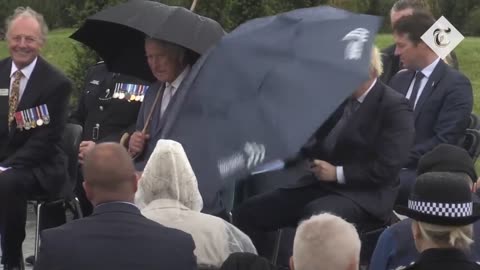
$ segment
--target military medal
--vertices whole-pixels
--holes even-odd
[[[24,126],[25,130],[27,130],[31,129],[31,126],[29,118],[26,112],[27,111],[23,111],[21,112],[23,117],[23,118],[25,122]]]
[[[41,105],[41,109],[43,117],[43,120],[45,125],[49,124],[50,120],[48,109],[46,104],[42,104],[44,105]]]
[[[43,124],[43,120],[41,118],[40,107],[37,106],[35,109],[36,116],[37,120],[36,122],[37,126],[42,126]]]
[[[29,114],[30,119],[30,123],[32,128],[36,128],[37,127],[34,114],[32,109],[27,109],[27,113]]]
[[[135,98],[135,101],[138,101],[136,102],[140,101],[140,97],[143,87],[143,85],[139,85],[138,89],[137,90],[137,94]]]
[[[16,112],[15,115],[16,122],[17,124],[17,128],[20,128],[18,129],[23,130],[24,126],[24,123],[23,118],[21,112]]]
[[[119,88],[119,83],[116,83],[114,93],[112,97],[116,99],[118,98],[119,94],[118,92]]]

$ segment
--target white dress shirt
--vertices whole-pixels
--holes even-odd
[[[439,61],[441,59],[439,58],[438,58],[429,65],[420,71],[424,76],[421,81],[420,84],[418,92],[414,105],[414,110],[419,99],[428,80]],[[411,83],[405,98],[410,99],[415,81],[415,77]]]
[[[190,70],[190,66],[187,66],[177,77],[172,83],[165,82],[165,90],[163,93],[161,105],[161,115],[162,117],[164,113],[168,106],[170,102],[170,101],[175,94],[178,89],[185,78],[188,74]]]
[[[336,168],[337,182],[341,184],[345,184],[345,178],[344,173],[343,166],[337,166]],[[357,101],[361,104],[362,104],[368,94],[376,83],[377,81],[377,79],[375,79],[366,92],[359,97],[358,96]]]
[[[18,103],[20,103],[21,97],[22,97],[26,87],[27,83],[30,78],[37,61],[37,56],[29,65],[20,70],[21,71],[23,75],[20,81],[20,86],[18,99]],[[9,95],[12,88],[12,85],[14,81],[14,75],[18,68],[12,60],[12,63],[10,75],[10,82]]]

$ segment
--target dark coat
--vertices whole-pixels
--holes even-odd
[[[91,216],[70,222],[60,227],[42,231],[42,241],[37,261],[34,269],[39,270],[86,270],[103,270],[107,269],[126,270],[136,269],[149,270],[159,269],[184,270],[192,270],[197,268],[196,259],[193,251],[195,247],[192,237],[188,234],[178,230],[165,227],[141,215],[140,210],[133,205],[121,202],[115,202],[98,205]]]
[[[369,213],[382,220],[389,219],[393,206],[398,184],[398,173],[408,156],[408,150],[412,145],[414,133],[413,116],[406,99],[378,80],[370,91],[359,108],[340,133],[335,146],[331,154],[325,152],[322,143],[343,113],[343,108],[339,108],[315,134],[317,143],[310,148],[304,149],[303,154],[304,158],[324,160],[335,166],[343,166],[346,184],[320,182],[313,177],[301,178],[306,181],[296,186],[315,185],[320,185],[326,189],[349,198]]]
[[[83,140],[87,141],[104,142],[119,142],[121,137],[125,132],[132,133],[135,129],[135,125],[138,112],[142,103],[135,101],[129,102],[125,100],[112,98],[116,83],[124,83],[142,85],[148,85],[148,83],[133,77],[108,71],[106,66],[103,62],[97,64],[90,69],[86,77],[84,91],[79,100],[77,108],[72,114],[69,121],[83,126]],[[95,132],[98,132],[95,138],[93,135],[96,124],[99,128]]]
[[[452,68],[440,60],[430,76],[417,103],[414,113],[415,121],[415,138],[414,147],[411,149],[408,161],[404,166],[410,168],[416,168],[419,158],[439,144],[444,143],[456,145],[462,139],[469,124],[470,115],[473,107],[473,95],[471,83],[463,74]],[[415,72],[410,70],[403,70],[392,78],[390,86],[405,96],[407,93]]]
[[[7,122],[8,116],[8,96],[0,96],[0,166],[31,170],[43,188],[53,196],[63,190],[67,172],[66,156],[59,145],[66,121],[67,107],[72,87],[70,82],[63,74],[39,56],[37,62],[18,105],[17,111],[23,111],[46,103],[50,117],[50,123],[28,130],[21,130],[16,128],[16,123],[9,131]],[[11,57],[0,61],[0,89],[10,89],[10,75],[12,63]]]
[[[436,249],[430,249],[426,250],[420,254],[420,258],[412,265],[403,269],[405,270],[470,270],[476,270],[480,269],[480,265],[468,259],[467,257],[461,250],[453,248],[440,248]]]

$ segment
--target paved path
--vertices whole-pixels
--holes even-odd
[[[33,206],[29,205],[28,210],[27,223],[27,227],[26,225],[27,231],[26,238],[23,244],[23,253],[25,258],[31,255],[33,255],[34,249],[35,229],[35,225],[36,217],[33,210]],[[30,270],[33,268],[30,266],[26,265],[26,269]],[[0,269],[4,270],[3,269],[3,268],[0,264]],[[1,255],[1,250],[0,252],[0,257]]]

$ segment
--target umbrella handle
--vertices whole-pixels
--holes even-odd
[[[160,93],[163,93],[163,89],[159,89],[159,90],[156,95],[154,102],[155,103],[153,103],[148,116],[146,120],[146,122],[142,131],[143,134],[147,134],[146,133],[150,125],[152,118],[153,112],[158,102],[160,95]],[[164,86],[163,87],[164,89]]]
[[[198,1],[199,0],[193,0],[192,4],[190,8],[190,11],[194,11],[195,8]]]

